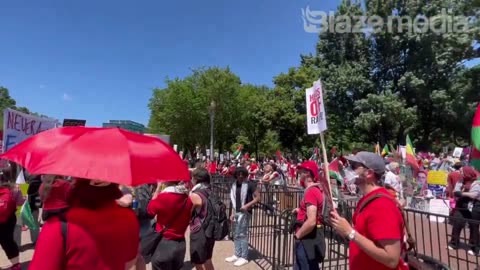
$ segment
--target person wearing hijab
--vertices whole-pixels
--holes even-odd
[[[478,172],[473,168],[469,166],[465,166],[460,169],[462,176],[462,180],[457,183],[454,189],[454,196],[456,200],[455,207],[452,217],[453,219],[452,235],[448,247],[450,250],[458,249],[460,242],[460,235],[466,224],[467,220],[472,219],[472,212],[470,212],[469,206],[477,199],[477,195],[480,191],[480,187],[475,187],[477,186],[472,184],[478,179]],[[476,244],[478,247],[478,241],[474,238],[478,239],[478,224],[477,226],[477,230],[471,230],[470,235],[470,243]]]

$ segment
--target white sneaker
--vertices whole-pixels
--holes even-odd
[[[239,258],[237,256],[233,255],[233,256],[226,258],[225,261],[231,263],[236,262]]]
[[[478,254],[476,254],[473,250],[469,250],[468,253],[469,255],[474,256],[478,256]]]
[[[247,260],[243,258],[239,258],[234,264],[234,266],[238,267],[243,266],[247,264],[248,264],[248,260]]]

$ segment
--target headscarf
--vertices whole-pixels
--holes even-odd
[[[462,167],[462,171],[463,177],[464,182],[470,182],[478,179],[478,173],[473,167],[467,166],[464,167]]]

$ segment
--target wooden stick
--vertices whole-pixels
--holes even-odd
[[[320,135],[322,149],[324,164],[325,177],[328,187],[329,195],[332,202],[333,204],[333,195],[331,187],[329,172],[329,167],[328,169],[329,164],[327,156],[327,154],[325,146],[325,141],[323,132],[321,132]]]

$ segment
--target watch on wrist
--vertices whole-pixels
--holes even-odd
[[[347,236],[350,241],[354,240],[355,238],[356,232],[357,231],[353,230],[347,235],[349,236]]]

